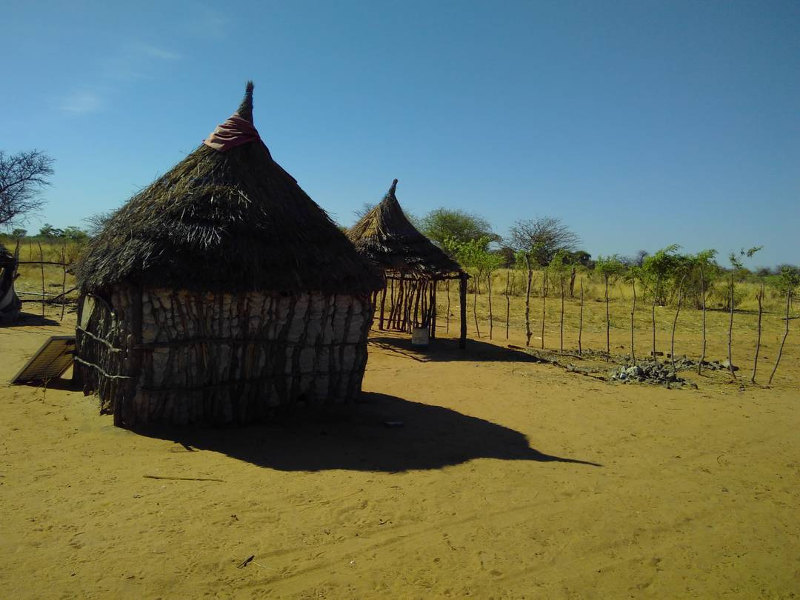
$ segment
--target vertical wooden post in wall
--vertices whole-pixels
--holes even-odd
[[[124,371],[129,378],[124,387],[124,392],[121,396],[122,402],[119,397],[115,399],[114,412],[114,424],[118,426],[133,427],[136,423],[136,413],[134,405],[134,399],[141,369],[141,351],[139,347],[142,341],[142,304],[143,290],[142,286],[134,286],[130,292],[132,296],[131,315],[131,330],[126,340],[127,344],[127,350],[126,363]]]
[[[463,349],[466,348],[467,328],[467,274],[462,272],[459,277],[459,291],[460,305],[461,327],[461,332],[459,344],[459,348]]]

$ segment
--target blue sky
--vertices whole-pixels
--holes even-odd
[[[516,220],[553,215],[571,226],[592,256],[652,250],[677,242],[688,253],[714,247],[724,256],[740,247],[765,246],[750,265],[800,264],[800,2],[560,1],[545,2],[391,1],[238,2],[224,6],[217,2],[22,2],[2,0],[4,29],[0,49],[6,58],[0,103],[0,148],[11,153],[38,147],[56,158],[55,171],[44,211],[24,225],[34,232],[46,221],[56,226],[83,225],[83,218],[118,206],[189,153],[238,106],[247,79],[255,80],[255,124],[276,159],[334,219],[348,226],[363,203],[379,201],[394,177],[399,179],[398,197],[404,208],[418,216],[440,206],[478,213],[502,236]]]

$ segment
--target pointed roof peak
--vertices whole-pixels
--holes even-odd
[[[238,146],[255,141],[260,141],[259,134],[253,124],[253,81],[247,81],[245,95],[237,111],[215,129],[202,143],[218,151],[224,152]]]
[[[245,95],[239,107],[236,112],[240,117],[252,123],[253,123],[253,93],[254,85],[252,81],[247,81]]]
[[[389,191],[389,194],[394,195],[396,190],[396,187],[398,183],[398,179],[395,178],[393,181]]]

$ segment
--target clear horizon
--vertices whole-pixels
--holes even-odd
[[[5,9],[6,33],[0,44],[8,58],[7,93],[0,96],[4,152],[40,149],[55,158],[53,184],[44,191],[45,209],[22,226],[34,233],[44,224],[85,226],[84,218],[115,208],[176,164],[239,105],[247,79],[255,81],[255,124],[274,157],[336,221],[349,226],[364,203],[378,203],[395,177],[399,180],[397,196],[404,209],[420,217],[438,206],[482,215],[502,237],[514,221],[546,216],[558,217],[576,233],[591,256],[651,252],[676,242],[688,253],[714,247],[722,264],[729,252],[757,245],[765,247],[748,262],[750,268],[800,263],[798,242],[800,171],[800,6],[797,2],[567,2],[508,2],[492,5],[474,2],[353,2],[241,3],[230,13],[204,2],[140,3],[135,7],[93,2],[10,3]]]

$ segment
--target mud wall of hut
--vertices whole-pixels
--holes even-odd
[[[105,307],[86,320],[85,333],[79,335],[78,356],[83,360],[84,388],[100,394],[102,408],[119,416],[122,425],[152,422],[188,423],[193,422],[244,423],[266,419],[282,406],[346,402],[359,394],[367,358],[366,340],[372,317],[372,306],[368,296],[309,294],[290,295],[258,292],[238,294],[127,288],[115,289],[109,301],[115,315],[107,316]]]

